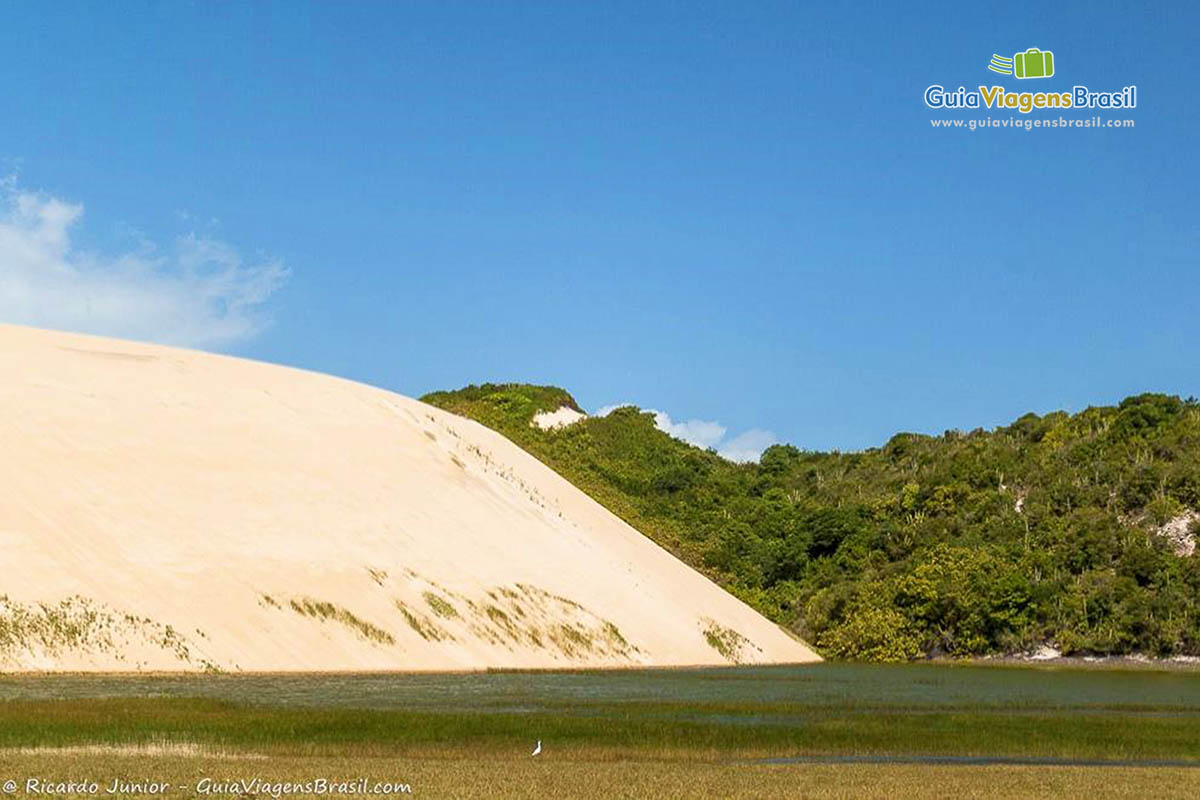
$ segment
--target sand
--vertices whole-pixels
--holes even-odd
[[[540,412],[533,417],[530,425],[546,430],[552,430],[570,426],[581,420],[586,419],[587,415],[567,406],[562,406],[554,411]]]
[[[0,325],[0,442],[5,456],[0,464],[0,596],[0,670],[454,670],[803,662],[817,659],[810,649],[641,535],[506,439],[481,425],[393,393],[334,377],[240,359],[151,345]]]

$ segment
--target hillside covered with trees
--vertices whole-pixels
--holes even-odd
[[[423,401],[477,420],[503,433],[627,521],[764,613],[814,643],[829,658],[899,661],[929,655],[960,656],[1025,652],[1049,643],[1067,654],[1200,655],[1200,555],[1189,548],[1200,524],[1200,403],[1152,393],[1128,398],[1116,407],[1093,407],[1079,413],[1027,414],[1006,427],[933,436],[899,433],[881,447],[853,453],[809,452],[785,445],[770,447],[757,464],[737,464],[668,436],[655,426],[652,415],[630,407],[551,431],[530,425],[535,414],[577,405],[567,392],[553,387],[489,384],[427,395]]]

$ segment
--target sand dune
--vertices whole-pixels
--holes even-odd
[[[294,369],[178,349],[0,325],[0,481],[5,497],[0,506],[0,669],[109,670],[411,670],[789,662],[816,660],[811,650],[668,554],[501,436],[473,422],[380,389]]]

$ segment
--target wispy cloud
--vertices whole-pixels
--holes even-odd
[[[727,428],[716,421],[695,419],[676,421],[665,412],[654,409],[643,409],[647,413],[653,414],[656,426],[662,431],[683,441],[705,449],[714,448],[723,458],[739,462],[757,462],[763,451],[779,441],[772,431],[756,428],[750,429],[730,438],[726,438]],[[617,408],[636,405],[631,403],[605,405],[595,412],[595,416],[605,416]]]
[[[232,246],[209,236],[187,234],[162,247],[143,239],[133,251],[112,255],[85,251],[72,244],[72,230],[83,216],[84,206],[42,194],[21,190],[13,178],[0,183],[0,321],[179,345],[219,349],[257,334],[269,322],[264,305],[286,280],[289,272],[278,260],[265,259],[247,263]]]
[[[779,439],[772,431],[756,428],[752,428],[732,438],[722,442],[718,449],[718,453],[723,457],[732,461],[743,462],[757,462],[766,448],[779,443]]]
[[[653,410],[656,426],[661,430],[679,439],[703,448],[716,448],[724,438],[726,433],[726,428],[716,421],[710,421],[695,419],[680,421],[675,421],[665,412]]]

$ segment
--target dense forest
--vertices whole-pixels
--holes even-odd
[[[997,430],[947,431],[939,436],[899,433],[881,447],[853,453],[811,452],[780,444],[767,449],[757,464],[737,464],[668,436],[657,428],[651,415],[629,406],[552,431],[530,425],[535,414],[577,404],[567,392],[553,387],[490,384],[428,395],[422,400],[476,420],[503,433],[633,525],[766,615],[802,635],[830,658],[885,660],[1027,652],[1048,643],[1066,654],[1200,655],[1200,553],[1191,554],[1200,520],[1200,403],[1156,393],[1130,397],[1115,407],[1093,407],[1079,413],[1028,414]]]

